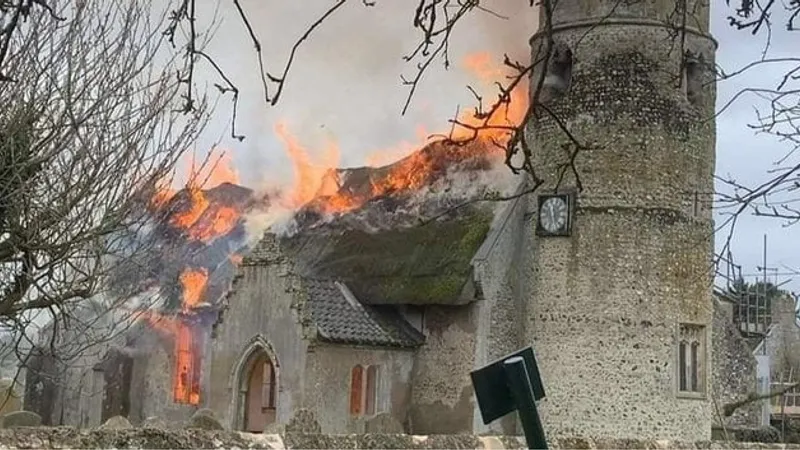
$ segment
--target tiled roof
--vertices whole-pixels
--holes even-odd
[[[317,327],[320,339],[327,342],[349,344],[400,347],[415,347],[424,343],[424,336],[412,326],[392,307],[376,307],[362,304],[350,294],[345,286],[333,281],[304,278],[304,283],[310,296],[309,300],[312,319]]]

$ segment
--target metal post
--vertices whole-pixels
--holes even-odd
[[[531,383],[524,359],[520,356],[514,356],[504,361],[504,366],[509,388],[516,403],[518,413],[524,432],[528,448],[531,449],[548,449],[546,438],[538,413],[536,406]]]

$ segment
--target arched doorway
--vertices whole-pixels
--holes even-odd
[[[258,346],[253,349],[242,368],[239,377],[239,409],[238,413],[240,426],[244,431],[257,433],[263,432],[266,426],[276,421],[277,392],[278,382],[276,371],[276,365],[263,347]]]

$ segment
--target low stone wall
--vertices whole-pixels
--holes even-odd
[[[296,434],[255,434],[225,431],[187,430],[166,430],[145,428],[112,430],[108,429],[82,430],[64,427],[9,428],[0,430],[0,449],[82,448],[153,449],[207,448],[256,449],[313,449],[339,449],[343,448],[362,449],[525,449],[524,439],[516,437],[459,435],[422,436],[375,434],[352,435]],[[552,449],[757,449],[783,449],[800,450],[800,445],[770,444],[715,441],[696,443],[687,443],[668,441],[557,439],[549,443]]]

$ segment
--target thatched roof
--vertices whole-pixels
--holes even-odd
[[[281,241],[283,253],[292,259],[298,272],[307,277],[334,279],[344,282],[361,301],[370,304],[455,304],[468,302],[461,294],[472,273],[471,260],[486,237],[492,218],[491,212],[478,208],[473,208],[455,217],[412,227],[374,232],[368,232],[355,229],[339,229],[334,226],[323,227],[301,233]]]

